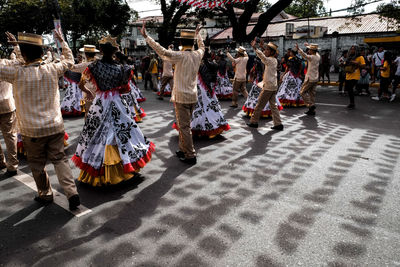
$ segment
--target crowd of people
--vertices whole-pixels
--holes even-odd
[[[53,163],[59,181],[68,199],[70,209],[75,211],[81,203],[64,148],[66,136],[62,115],[75,116],[85,114],[84,125],[72,160],[81,170],[78,181],[94,186],[111,185],[133,178],[151,159],[155,146],[142,132],[138,124],[146,115],[139,103],[146,100],[137,85],[139,71],[142,76],[145,90],[158,91],[158,100],[163,100],[165,96],[170,95],[175,108],[176,121],[172,126],[179,132],[179,150],[175,152],[179,160],[188,164],[197,164],[197,159],[192,136],[212,138],[230,129],[220,105],[220,100],[231,99],[231,108],[239,108],[239,93],[246,99],[242,108],[249,120],[248,127],[257,128],[261,117],[272,116],[273,130],[282,131],[284,127],[279,111],[284,107],[307,107],[305,114],[313,117],[316,113],[316,87],[321,75],[321,65],[330,58],[326,55],[320,56],[318,44],[305,44],[306,51],[297,45],[278,60],[278,46],[272,42],[265,43],[256,37],[250,44],[256,56],[249,68],[249,57],[245,47],[239,46],[234,57],[230,52],[221,50],[214,52],[206,48],[197,28],[192,37],[197,46],[184,47],[181,51],[176,51],[172,45],[165,48],[148,36],[144,23],[141,32],[147,43],[154,52],[148,57],[134,59],[121,53],[115,37],[105,36],[99,41],[99,50],[93,45],[85,45],[80,50],[83,56],[76,63],[70,49],[59,31],[55,29],[55,35],[62,48],[62,55],[58,57],[49,52],[43,57],[43,40],[40,35],[20,33],[17,40],[12,34],[7,33],[9,42],[14,45],[13,58],[0,60],[0,125],[7,149],[7,161],[0,149],[0,168],[7,169],[5,176],[10,177],[16,175],[18,166],[17,151],[17,133],[19,133],[38,191],[35,200],[45,205],[53,201],[53,193],[45,167],[47,160]],[[373,68],[369,67],[368,58],[353,45],[349,51],[344,51],[340,60],[340,92],[347,91],[350,99],[349,109],[355,109],[353,88],[370,94],[365,76],[380,80],[379,99],[389,97],[388,88],[393,77],[393,95],[399,82],[400,59],[392,60],[390,54],[381,50],[371,57]],[[60,99],[59,86],[65,89],[64,98]],[[246,86],[248,80],[253,84],[248,93]],[[229,77],[230,63],[234,69],[234,74]],[[398,67],[393,76],[393,61]],[[325,76],[326,66],[322,67]],[[160,67],[163,73],[159,78]]]
[[[375,53],[371,50],[354,45],[348,50],[343,51],[338,61],[340,70],[339,71],[339,92],[341,95],[348,94],[354,99],[353,95],[362,95],[371,96],[371,93],[369,89],[370,85],[379,81],[378,95],[370,97],[372,100],[393,102],[396,97],[396,89],[400,82],[400,54],[396,56],[390,51],[385,51],[383,47],[379,47]],[[389,90],[390,84],[392,88],[391,93]],[[354,71],[357,75],[350,75]],[[356,93],[352,93],[354,89]]]

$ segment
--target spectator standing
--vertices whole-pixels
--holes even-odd
[[[152,53],[150,56],[151,60],[150,61],[149,68],[148,70],[151,76],[152,85],[152,89],[153,91],[157,91],[158,79],[158,61],[155,54]]]
[[[400,82],[400,55],[398,55],[396,59],[395,59],[393,63],[394,63],[393,66],[396,67],[396,71],[394,77],[392,87],[392,94],[390,98],[390,102],[394,101],[396,97],[396,89]]]
[[[340,95],[344,95],[344,93],[343,89],[346,77],[345,67],[345,63],[347,58],[348,52],[348,50],[344,50],[342,53],[342,54],[338,61],[339,63],[339,93]]]
[[[323,55],[321,57],[321,64],[320,69],[321,69],[320,73],[320,77],[318,78],[322,78],[322,83],[324,83],[324,77],[326,76],[328,80],[328,83],[330,83],[330,78],[329,74],[330,68],[330,58],[329,51],[325,51]]]
[[[150,57],[148,56],[146,56],[142,58],[141,68],[142,78],[144,81],[144,89],[147,90],[149,83],[149,85],[151,89],[153,88],[153,84],[151,79],[151,75],[148,70],[149,69],[150,61]]]
[[[163,100],[164,93],[165,87],[169,84],[172,91],[173,85],[173,70],[172,63],[168,61],[164,60],[163,61],[163,71],[161,81],[160,93],[158,98],[159,100]],[[168,50],[173,51],[174,46],[172,44],[168,46]]]
[[[359,54],[358,46],[354,45],[350,48],[348,55],[348,57],[345,64],[346,78],[345,84],[345,88],[348,93],[350,101],[350,104],[346,107],[349,109],[354,109],[355,107],[354,93],[353,88],[357,85],[358,81],[360,78],[360,68],[366,67],[365,66],[365,61],[363,57]]]
[[[372,58],[373,70],[373,81],[371,82],[375,83],[376,80],[379,80],[380,74],[380,69],[383,65],[384,59],[384,55],[385,51],[384,51],[383,47],[379,47],[378,51],[374,54]]]
[[[372,99],[375,100],[389,99],[389,90],[388,90],[390,83],[391,66],[392,62],[392,57],[390,52],[386,51],[384,54],[384,62],[382,67],[380,67],[380,76],[381,76],[379,89],[378,90],[378,96],[373,97]]]
[[[362,56],[363,57],[365,62],[366,62],[365,66],[360,70],[360,78],[356,86],[357,94],[358,95],[365,95],[370,96],[369,86],[370,80],[370,76],[369,71],[370,71],[367,59],[365,55],[365,49],[362,49],[360,52],[360,56]],[[362,91],[365,90],[365,93]]]

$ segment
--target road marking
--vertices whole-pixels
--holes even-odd
[[[53,190],[54,198],[54,203],[71,213],[77,217],[80,217],[85,215],[93,211],[89,209],[82,205],[80,205],[78,210],[72,211],[69,210],[69,204],[67,199],[65,195],[61,193],[54,189],[51,190]],[[37,192],[37,188],[33,177],[29,175],[22,172],[18,172],[18,175],[14,176],[13,178],[18,181],[22,183]]]
[[[347,107],[347,105],[337,104],[322,103],[316,103],[316,105],[328,106],[341,107]]]

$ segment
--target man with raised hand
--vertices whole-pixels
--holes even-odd
[[[64,72],[72,67],[74,62],[72,53],[59,30],[55,30],[55,37],[61,43],[64,58],[59,62],[46,63],[42,62],[43,50],[43,39],[40,35],[25,33],[18,33],[18,41],[11,41],[19,46],[25,64],[0,65],[0,80],[6,81],[12,84],[16,108],[16,114],[19,128],[27,154],[28,163],[31,169],[38,191],[38,196],[34,199],[43,205],[53,202],[53,193],[45,167],[47,160],[53,163],[59,182],[68,198],[70,210],[75,210],[81,204],[69,163],[64,151],[64,125],[61,113],[58,79]]]
[[[179,149],[176,153],[180,160],[189,164],[197,164],[196,155],[194,147],[190,125],[192,113],[197,102],[197,76],[203,55],[205,51],[205,46],[199,32],[201,27],[198,25],[195,32],[195,38],[197,38],[198,50],[194,50],[188,49],[184,51],[174,51],[166,49],[146,34],[145,21],[140,31],[147,43],[163,60],[168,61],[175,65],[174,79],[174,83],[172,91],[171,100],[174,103],[177,123],[179,130]]]

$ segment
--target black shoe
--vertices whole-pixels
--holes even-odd
[[[347,107],[347,109],[353,110],[354,108],[355,110],[355,105],[353,104],[349,104]]]
[[[6,168],[7,167],[4,163],[4,165],[0,165],[0,170],[2,170]]]
[[[163,100],[163,98],[164,97],[160,96],[156,99],[161,100]]]
[[[258,124],[256,123],[247,123],[247,126],[254,128],[258,128]]]
[[[229,105],[231,106],[229,107],[236,108],[238,107],[237,103],[236,105],[232,104],[233,105]]]
[[[316,107],[314,104],[313,106],[309,107],[310,112],[311,111],[315,111]]]
[[[179,160],[183,162],[188,164],[193,165],[197,163],[197,161],[196,157],[190,158],[182,157],[184,158],[179,158]]]
[[[43,205],[48,205],[52,203],[53,201],[53,197],[46,199],[42,198],[38,196],[37,195],[34,199],[34,201],[35,201]]]
[[[78,194],[71,196],[68,200],[69,204],[69,208],[71,211],[74,210],[78,209],[78,207],[80,204],[80,199]]]
[[[15,176],[17,173],[16,169],[15,171],[11,171],[7,170],[3,175],[4,178],[9,178]]]
[[[176,154],[178,157],[179,158],[185,158],[185,156],[184,152],[183,152],[179,150],[178,151],[177,149]]]
[[[281,123],[281,125],[278,125],[271,127],[271,129],[281,131],[285,128],[284,127]]]
[[[316,115],[316,112],[311,110],[310,108],[308,111],[304,112],[306,115],[312,116]]]

